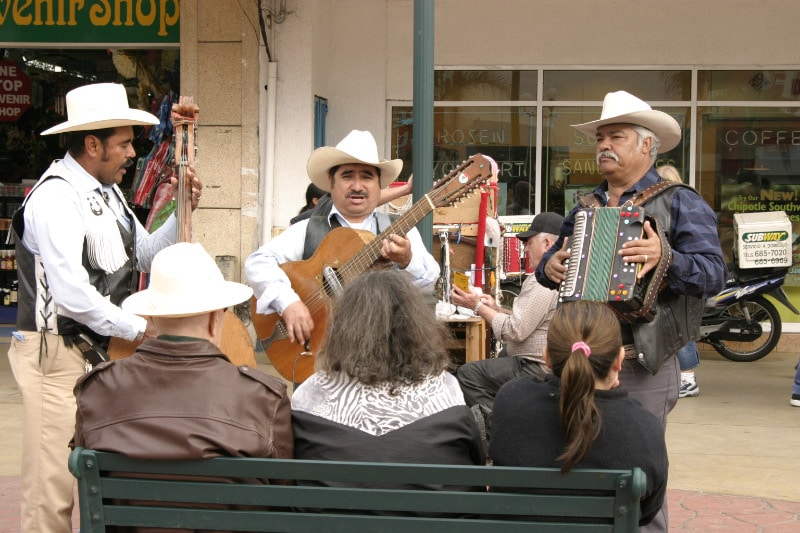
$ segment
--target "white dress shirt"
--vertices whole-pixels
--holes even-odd
[[[83,169],[68,153],[63,160],[56,161],[43,176],[55,175],[68,177],[72,184],[62,179],[50,179],[37,188],[26,203],[24,215],[25,227],[23,243],[30,252],[39,257],[47,277],[48,284],[59,313],[87,326],[99,334],[132,340],[147,327],[144,318],[125,312],[101,294],[90,284],[88,273],[82,264],[84,241],[86,234],[83,196],[95,190],[101,203],[103,185]],[[128,224],[135,224],[137,258],[139,270],[148,271],[153,257],[160,250],[176,241],[177,226],[173,215],[151,236],[124,203],[118,188],[114,186],[118,204],[115,210],[124,209]]]
[[[305,244],[305,237],[308,220],[303,220],[292,225],[249,256],[245,264],[245,272],[249,285],[253,288],[257,301],[257,313],[268,314],[276,311],[282,314],[287,307],[301,299],[292,288],[290,280],[279,265],[289,261],[302,260]],[[426,248],[417,229],[413,228],[405,234],[411,244],[412,257],[410,263],[404,270],[413,278],[416,285],[423,289],[432,289],[441,272],[439,265]],[[336,216],[342,227],[366,230],[377,235],[378,223],[375,211],[360,224],[350,224],[333,205],[329,217]]]

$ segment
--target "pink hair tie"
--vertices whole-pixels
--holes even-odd
[[[591,353],[591,349],[589,347],[585,342],[581,341],[577,342],[575,342],[572,346],[572,352],[579,351],[577,350],[582,350],[587,358],[589,357]]]

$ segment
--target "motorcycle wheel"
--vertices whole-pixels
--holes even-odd
[[[727,359],[737,362],[752,362],[763,358],[773,350],[780,339],[782,324],[780,316],[774,305],[763,297],[757,296],[751,299],[732,304],[721,313],[720,317],[733,317],[740,318],[749,316],[750,320],[759,322],[763,332],[756,340],[749,342],[744,342],[725,340],[717,340],[711,343],[715,350]]]

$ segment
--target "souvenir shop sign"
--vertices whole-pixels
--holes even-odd
[[[155,45],[180,44],[179,28],[180,0],[0,0],[0,44],[23,43],[150,44]]]
[[[20,68],[18,64],[12,61],[0,61],[0,121],[17,121],[20,116],[31,106],[31,83],[29,78]]]

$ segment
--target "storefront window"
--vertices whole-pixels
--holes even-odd
[[[60,135],[40,136],[40,132],[67,119],[65,94],[73,88],[90,83],[107,82],[123,83],[127,88],[130,104],[160,115],[159,102],[177,93],[179,78],[179,48],[122,50],[94,49],[50,49],[0,48],[0,82],[2,86],[0,105],[0,183],[29,185],[37,179],[53,159],[62,158],[65,152]],[[139,156],[144,158],[150,151],[154,142],[143,128],[134,128],[137,135],[134,146]],[[123,189],[131,188],[135,167],[131,168],[122,184]],[[10,215],[6,209],[0,212],[0,219]],[[6,202],[13,207],[14,202]]]
[[[739,101],[754,102],[800,100],[800,71],[794,70],[719,70],[709,71],[698,71],[698,101]]]
[[[733,213],[785,211],[791,220],[794,235],[800,234],[800,143],[800,107],[762,107],[704,106],[698,108],[697,171],[698,181],[706,185],[703,196],[717,212],[723,251],[728,261],[732,263],[734,246]],[[800,286],[800,270],[794,265],[787,280],[788,285]],[[795,245],[795,264],[800,263],[800,246]],[[706,194],[713,189],[713,194]]]
[[[543,72],[543,81],[544,99],[548,101],[602,101],[607,93],[620,90],[625,90],[648,102],[667,101],[688,101],[691,97],[691,71],[682,70],[557,70]]]
[[[536,71],[487,70],[437,70],[434,75],[434,100],[439,101],[532,101],[536,99],[536,91],[538,75]]]
[[[436,177],[475,152],[486,153],[501,162],[499,214],[509,214],[516,199],[515,186],[521,182],[533,192],[526,207],[530,213],[545,211],[568,212],[580,194],[591,191],[602,178],[595,161],[595,141],[570,126],[599,118],[601,110],[599,103],[609,91],[627,90],[677,119],[682,131],[681,143],[673,150],[660,155],[655,165],[674,164],[718,214],[723,250],[728,261],[733,262],[733,213],[784,210],[793,224],[795,261],[786,282],[800,294],[800,187],[800,74],[800,70],[538,70],[541,79],[541,94],[536,92],[537,71],[437,71],[436,76],[435,139]],[[410,173],[412,117],[411,106],[393,107],[392,140],[395,157],[403,157]],[[689,151],[693,140],[697,148],[694,154]],[[698,96],[691,99],[693,83]]]
[[[434,114],[434,180],[443,177],[471,155],[478,153],[490,156],[498,163],[499,171],[498,183],[499,189],[498,214],[503,215],[519,215],[534,214],[536,210],[535,183],[533,170],[535,159],[535,139],[536,123],[535,108],[520,106],[482,107],[448,107],[435,107]],[[404,173],[400,179],[406,179],[412,168],[412,130],[411,107],[393,107],[392,126],[392,143],[393,157],[404,159]]]

